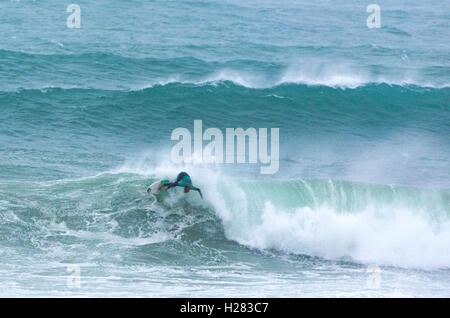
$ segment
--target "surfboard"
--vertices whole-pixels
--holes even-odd
[[[160,188],[160,185],[163,184],[169,183],[169,180],[160,180],[162,181],[157,181],[151,184],[147,191],[149,194],[158,195],[159,195],[161,191],[165,192],[167,191],[163,188]]]
[[[157,181],[157,182],[152,183],[148,189],[147,190],[148,193],[151,194],[159,194],[160,190],[159,188],[160,182],[161,181]]]

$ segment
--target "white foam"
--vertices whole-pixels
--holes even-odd
[[[252,216],[256,212],[248,210],[248,201],[242,191],[236,190],[235,199],[232,203],[214,202],[219,211],[228,210],[224,219],[225,229],[229,238],[237,241],[242,244],[259,249],[274,249],[290,253],[322,257],[328,259],[350,258],[359,262],[367,264],[387,265],[411,268],[431,269],[440,268],[450,268],[450,221],[437,221],[432,219],[427,212],[419,209],[411,210],[400,206],[388,205],[383,207],[379,205],[368,206],[364,210],[354,213],[340,214],[330,207],[324,207],[313,209],[307,207],[288,210],[279,208],[266,200],[258,222],[258,217]],[[224,216],[223,212],[218,214]]]
[[[316,61],[310,61],[306,63],[304,62],[294,64],[289,67],[282,76],[280,80],[275,84],[280,85],[286,83],[292,83],[309,85],[314,86],[323,86],[347,88],[355,88],[362,85],[370,83],[372,81],[366,71],[351,66],[347,64],[327,63]]]
[[[99,245],[111,244],[115,244],[137,246],[158,243],[171,239],[170,235],[165,232],[158,232],[151,235],[147,237],[132,237],[128,238],[124,237],[108,232],[95,232],[80,230],[72,230],[67,227],[64,222],[57,224],[52,224],[51,230],[59,230],[58,235],[73,236],[83,240],[94,241],[100,241]]]
[[[274,85],[275,83],[269,81],[263,77],[251,73],[238,70],[230,69],[221,69],[210,76],[196,82],[196,84],[204,84],[221,82],[228,81],[232,82],[237,85],[243,86],[249,88],[266,88]]]

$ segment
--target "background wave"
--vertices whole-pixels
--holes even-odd
[[[173,143],[170,139],[171,131],[178,126],[193,129],[194,119],[202,119],[204,127],[217,127],[221,129],[228,127],[280,127],[280,177],[339,179],[385,184],[390,183],[430,187],[448,187],[448,147],[441,147],[448,143],[450,116],[444,102],[450,94],[449,88],[438,89],[381,85],[369,85],[353,89],[345,89],[288,84],[266,89],[251,89],[223,81],[215,85],[198,85],[174,83],[135,91],[115,91],[88,89],[63,89],[23,90],[0,93],[2,128],[2,167],[0,174],[6,178],[60,179],[66,177],[89,175],[122,164],[124,159],[132,159],[146,152],[167,156]],[[234,168],[245,175],[254,172],[252,167],[238,166]],[[384,103],[378,102],[381,95]]]
[[[222,61],[208,61],[190,57],[182,57],[161,59],[128,57],[106,53],[60,54],[33,54],[4,50],[0,50],[0,62],[9,79],[0,84],[0,91],[14,91],[20,89],[39,89],[52,87],[69,88],[88,88],[108,90],[138,90],[157,85],[164,85],[169,83],[204,84],[226,81],[249,88],[268,88],[290,83],[347,88],[353,88],[369,84],[412,85],[435,88],[449,87],[448,77],[449,67],[437,65],[418,67],[392,66],[388,67],[382,64],[362,64],[344,59],[304,57],[284,62],[271,62],[245,59]],[[50,73],[41,72],[47,69],[52,69]],[[312,51],[321,49],[311,48]]]

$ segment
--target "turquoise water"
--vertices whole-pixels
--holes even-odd
[[[368,3],[357,1],[154,1],[77,1],[81,8],[81,29],[68,29],[66,5],[56,1],[21,1],[0,2],[0,233],[0,296],[176,297],[180,296],[329,297],[450,296],[450,48],[449,29],[450,7],[444,1],[380,1],[381,29],[369,29],[366,25]],[[202,120],[204,127],[279,128],[279,172],[263,176],[256,164],[173,164],[171,132],[179,126],[193,131],[194,120]],[[207,200],[201,201],[196,192],[184,195],[179,188],[159,203],[145,191],[156,180],[175,177],[181,169],[188,172]],[[74,268],[79,269],[80,286],[71,284]]]

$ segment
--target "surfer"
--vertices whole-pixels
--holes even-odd
[[[163,187],[167,189],[167,190],[173,187],[180,186],[180,187],[184,187],[184,193],[188,193],[191,190],[198,191],[198,194],[199,192],[201,198],[203,199],[202,193],[200,189],[194,186],[193,185],[190,176],[185,172],[180,172],[177,176],[176,181],[167,183],[161,183],[159,186],[159,190]]]

